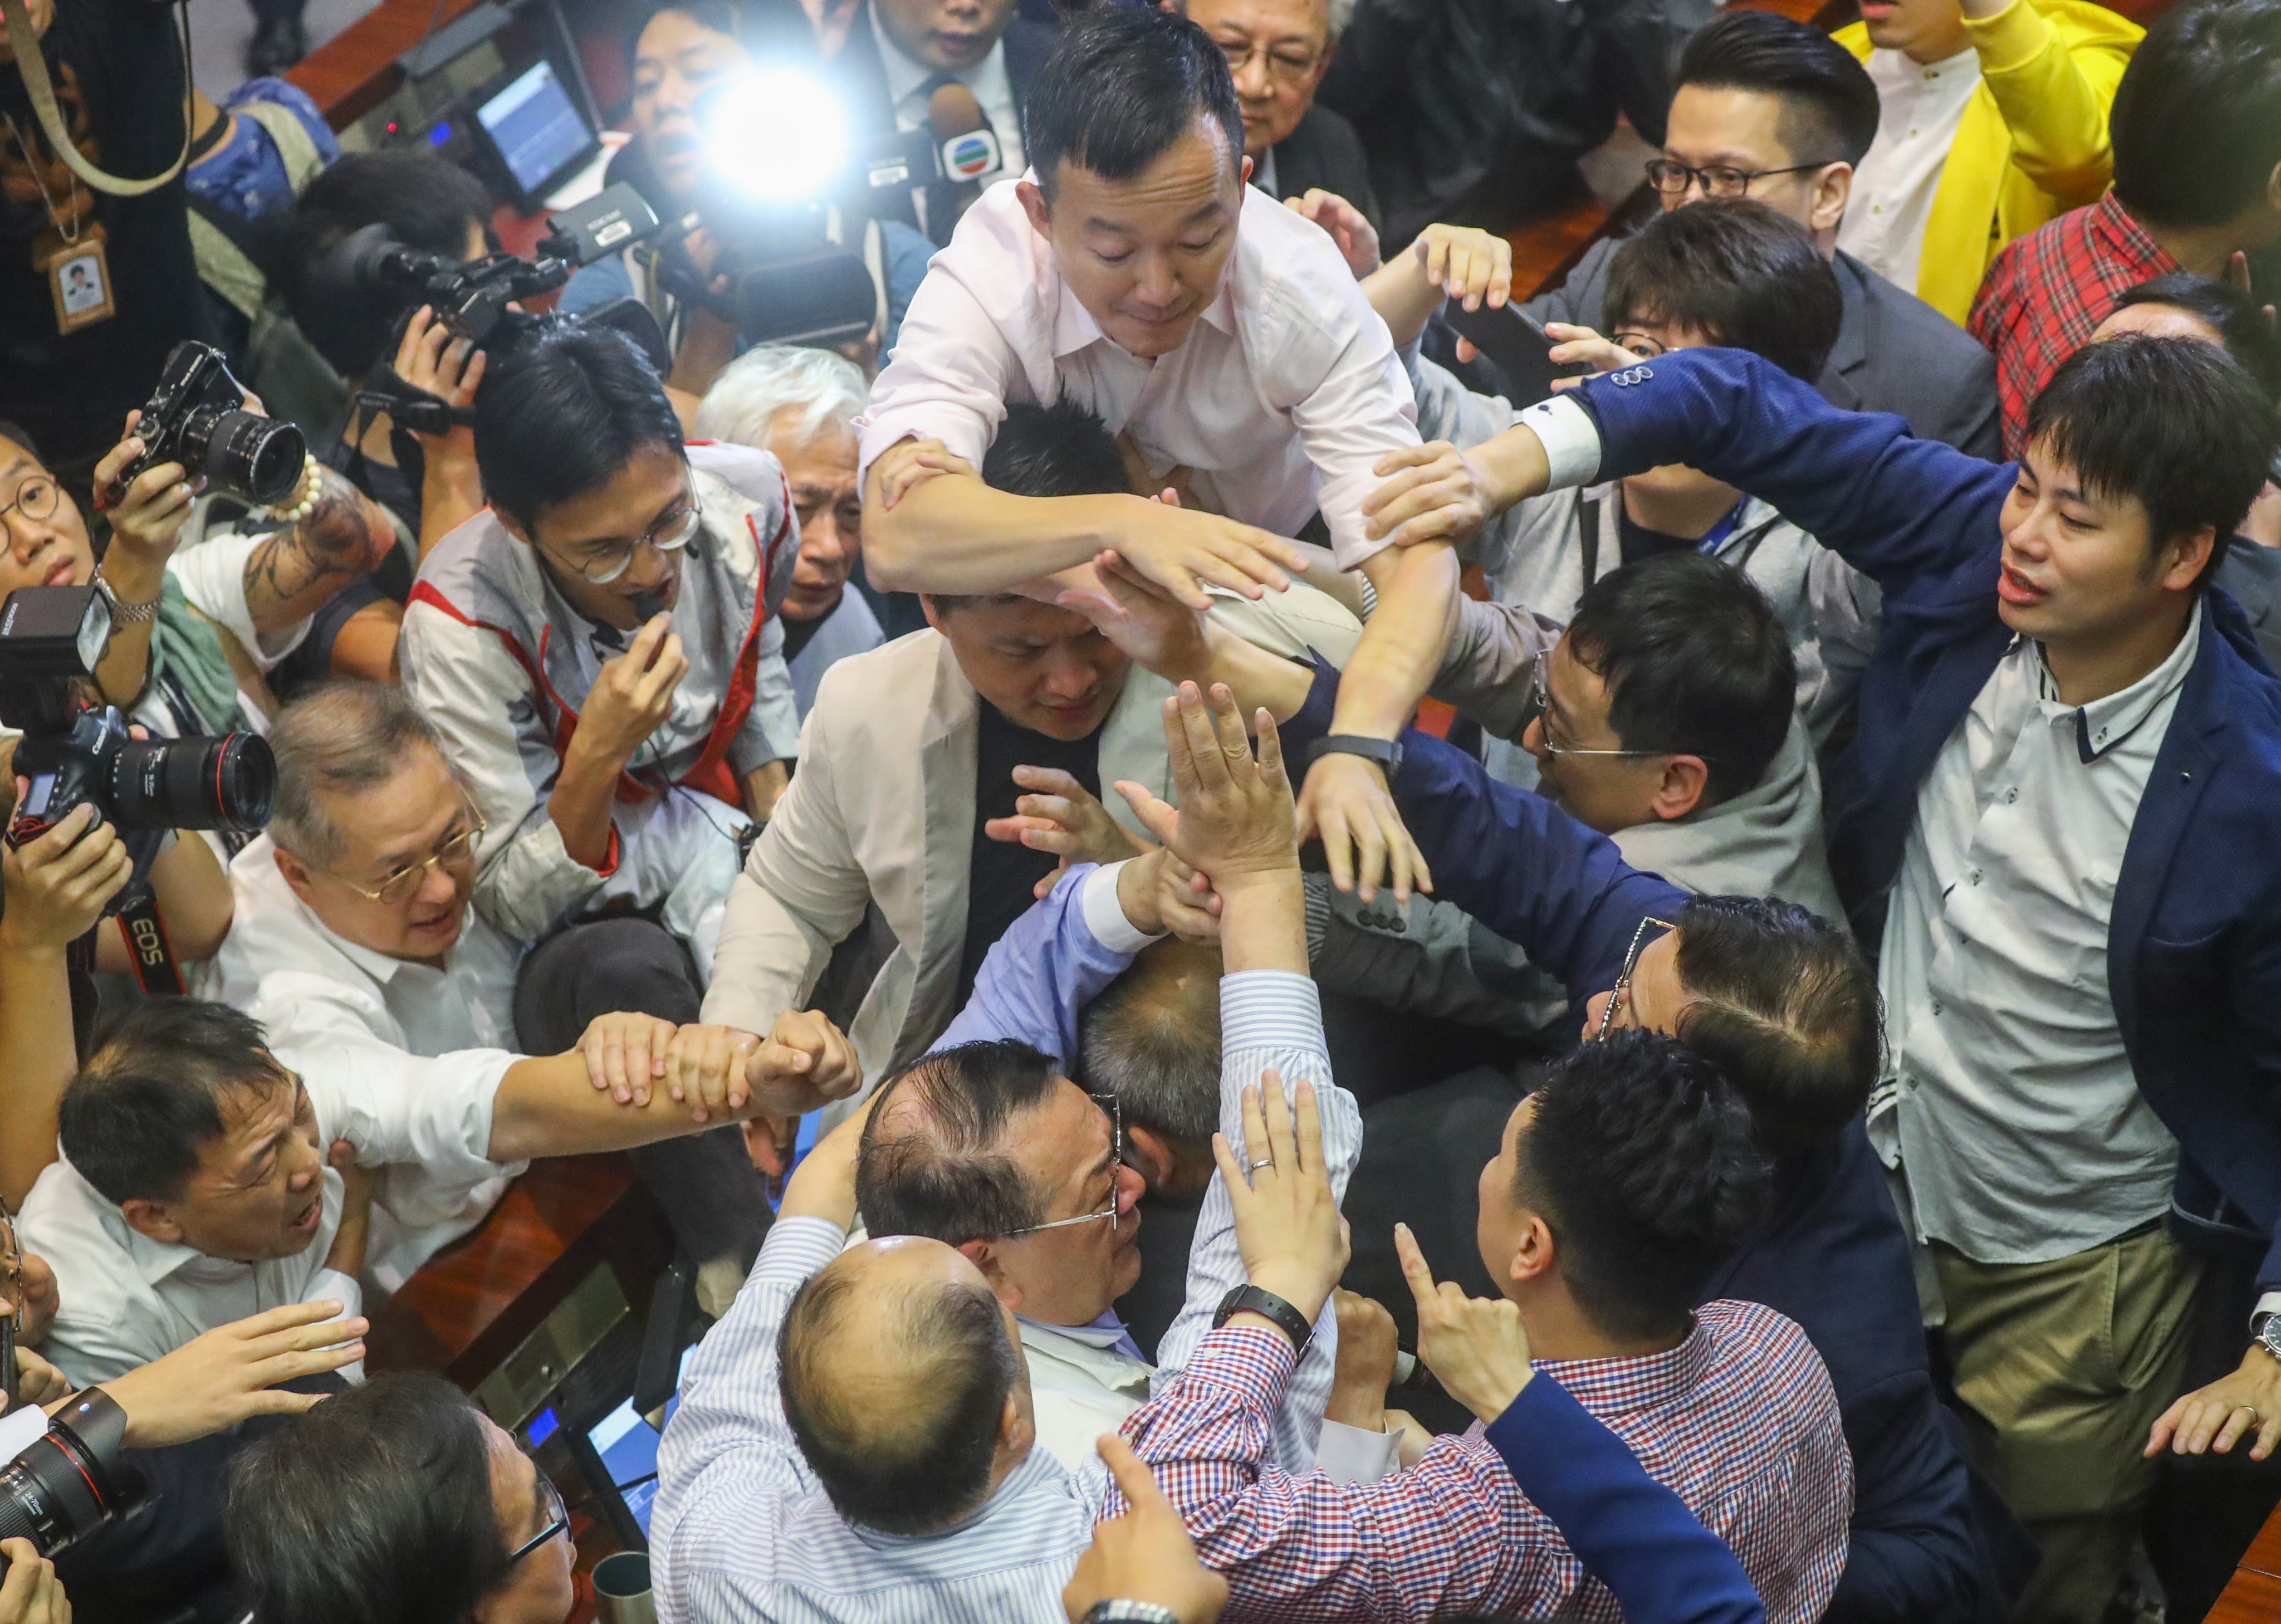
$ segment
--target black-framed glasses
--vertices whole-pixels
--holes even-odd
[[[480,838],[488,831],[487,820],[479,812],[469,808],[474,819],[472,826],[445,841],[430,857],[392,872],[373,889],[336,873],[331,876],[367,900],[387,906],[401,905],[415,894],[430,870],[438,865],[453,866],[469,860]]]
[[[1635,930],[1621,964],[1619,976],[1594,1032],[1596,1040],[1605,1037],[1612,1028],[1617,1011],[1629,993],[1637,963],[1645,944],[1648,931],[1652,927],[1668,932],[1676,928],[1672,923],[1651,916],[1643,916]]]
[[[1728,198],[1746,197],[1752,182],[1775,175],[1818,170],[1828,166],[1834,159],[1749,172],[1722,164],[1695,168],[1666,157],[1649,160],[1643,167],[1650,184],[1666,197],[1682,197],[1699,182],[1706,197]]]
[[[702,527],[702,514],[691,496],[662,515],[650,530],[633,540],[605,543],[576,561],[556,553],[553,556],[592,584],[606,585],[622,576],[646,545],[664,553],[677,552],[686,547]]]
[[[510,1566],[569,1531],[569,1512],[558,1490],[549,1476],[533,1462],[537,1487],[548,1509],[548,1521],[541,1531],[508,1555],[505,1565]]]
[[[4,523],[10,512],[20,513],[27,519],[37,522],[50,518],[58,507],[59,487],[53,478],[43,472],[26,476],[18,484],[12,499],[0,506],[0,523]]]
[[[1111,1186],[1106,1209],[1008,1231],[999,1238],[1005,1239],[1106,1219],[1110,1221],[1113,1233],[1118,1229],[1120,1202],[1116,1170],[1123,1165],[1124,1144],[1120,1102],[1115,1096],[1093,1094],[1088,1096],[1110,1116],[1112,1127]]]

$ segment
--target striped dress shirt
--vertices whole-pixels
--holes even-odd
[[[1061,1590],[1112,1498],[1113,1484],[1097,1461],[1075,1473],[1034,1449],[972,1516],[953,1528],[924,1536],[890,1535],[855,1527],[839,1514],[802,1457],[782,1410],[777,1350],[778,1329],[798,1288],[840,1252],[845,1233],[829,1221],[796,1216],[776,1224],[738,1301],[696,1349],[659,1451],[659,1489],[652,1529],[655,1600],[661,1624],[1061,1624]],[[1232,1144],[1241,1144],[1241,1091],[1272,1068],[1289,1084],[1312,1079],[1319,1089],[1326,1156],[1341,1192],[1360,1148],[1360,1122],[1352,1096],[1334,1087],[1314,984],[1303,975],[1263,970],[1222,978],[1222,1125]],[[1191,1256],[1187,1303],[1160,1346],[1159,1393],[1177,1385],[1179,1367],[1206,1338],[1218,1299],[1244,1279],[1228,1196],[1216,1177],[1203,1206]],[[1292,1458],[1311,1458],[1311,1427],[1286,1406],[1260,1429]],[[1331,1373],[1324,1359],[1310,1414],[1318,1427]],[[1141,1427],[1160,1397],[1127,1425]]]

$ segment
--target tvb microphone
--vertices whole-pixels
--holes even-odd
[[[929,127],[937,144],[940,172],[952,210],[961,212],[978,197],[983,182],[996,177],[1003,168],[1003,153],[997,136],[976,97],[965,85],[952,81],[935,89],[929,100]],[[946,232],[954,220],[930,221],[931,229]]]

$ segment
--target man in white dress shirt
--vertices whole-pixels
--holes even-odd
[[[1458,572],[1451,545],[1477,529],[1482,512],[1469,466],[1454,450],[1419,445],[1410,389],[1390,339],[1327,234],[1247,186],[1241,111],[1222,52],[1193,22],[1150,9],[1091,12],[1066,32],[1025,109],[1032,175],[994,186],[971,207],[912,302],[894,356],[876,385],[862,442],[870,577],[890,588],[956,594],[994,592],[1078,569],[1110,548],[1199,608],[1205,582],[1253,595],[1283,586],[1300,555],[1285,542],[1319,513],[1340,566],[1364,571],[1378,603],[1350,665],[1332,738],[1308,777],[1301,822],[1320,829],[1334,875],[1371,895],[1390,857],[1394,889],[1404,899],[1423,872],[1384,786],[1392,741],[1436,669]],[[1072,401],[1099,414],[1156,483],[1186,488],[1178,507],[1125,495],[1051,501],[994,493],[974,476],[1008,400]],[[1378,523],[1369,499],[1383,477],[1421,463],[1433,503],[1399,528]]]

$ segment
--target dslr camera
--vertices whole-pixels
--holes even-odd
[[[15,809],[5,838],[12,847],[36,838],[85,801],[120,832],[135,861],[134,877],[109,911],[132,905],[170,829],[258,831],[268,822],[274,798],[275,762],[266,740],[252,733],[149,740],[132,738],[119,709],[92,701],[86,688],[109,640],[112,616],[97,588],[91,586],[19,587],[0,603],[0,721],[21,731],[12,769],[31,785]]]
[[[142,1473],[122,1456],[127,1415],[100,1387],[86,1390],[49,1420],[49,1429],[0,1470],[0,1539],[25,1537],[43,1558],[54,1557],[104,1525],[137,1509],[148,1489]]]
[[[300,481],[306,451],[303,432],[292,422],[272,420],[243,409],[244,391],[217,350],[200,342],[187,339],[174,347],[135,431],[146,448],[143,454],[121,473],[117,485],[122,489],[151,467],[179,461],[193,478],[202,475],[209,485],[251,505],[272,505],[287,499]]]

